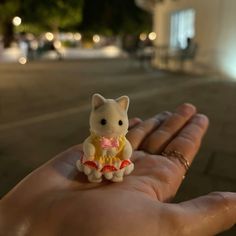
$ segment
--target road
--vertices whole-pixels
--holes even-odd
[[[4,194],[29,172],[55,155],[72,145],[82,142],[88,134],[88,119],[90,107],[90,98],[93,93],[98,92],[107,97],[117,97],[126,93],[131,98],[130,117],[138,116],[144,119],[164,110],[172,110],[179,104],[185,102],[191,102],[198,106],[199,112],[206,113],[210,118],[211,124],[201,150],[196,159],[175,200],[179,201],[184,200],[214,191],[224,190],[229,191],[236,191],[236,174],[235,170],[236,162],[236,111],[235,107],[236,95],[236,83],[227,79],[218,78],[214,76],[193,76],[160,72],[156,70],[146,70],[139,67],[136,63],[126,59],[111,59],[91,60],[48,62],[47,61],[35,62],[24,65],[14,64],[0,64],[0,187],[0,195]],[[236,235],[236,230],[231,230],[223,235]]]

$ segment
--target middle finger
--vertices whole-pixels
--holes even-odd
[[[196,112],[196,108],[191,104],[186,103],[181,105],[180,105],[172,115],[152,133],[150,135],[142,144],[141,147],[142,150],[147,152],[151,154],[160,154],[165,147],[177,134],[186,124],[193,116]]]

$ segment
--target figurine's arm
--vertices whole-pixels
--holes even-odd
[[[132,147],[129,141],[126,139],[124,149],[123,147],[122,155],[122,159],[130,159],[132,155],[132,150],[133,152]]]
[[[84,156],[86,160],[92,160],[94,159],[95,151],[95,147],[92,143],[91,141],[91,137],[89,137],[84,141],[83,146],[83,148]]]

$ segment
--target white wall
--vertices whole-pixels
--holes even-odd
[[[193,8],[196,10],[196,32],[195,41],[198,43],[199,47],[197,56],[195,66],[205,68],[207,71],[212,69],[220,72],[226,75],[236,78],[236,4],[236,0],[175,0],[177,1],[169,0],[165,0],[164,3],[160,3],[156,4],[154,12],[154,18],[155,22],[154,26],[157,33],[157,38],[156,45],[164,45],[169,44],[170,30],[170,18],[171,12],[182,9]]]
[[[222,18],[220,30],[218,38],[218,44],[217,42],[218,50],[217,65],[222,72],[236,79],[236,1],[234,0],[220,0],[222,1],[221,12]]]

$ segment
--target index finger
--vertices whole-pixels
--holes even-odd
[[[141,122],[128,132],[127,136],[126,136],[127,138],[130,142],[134,150],[138,149],[139,147],[146,137],[159,127],[162,122],[168,117],[170,116],[170,113],[165,111],[157,115],[142,122]]]

